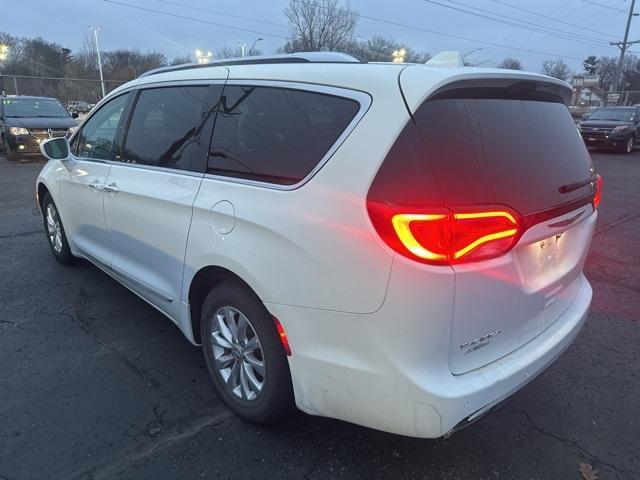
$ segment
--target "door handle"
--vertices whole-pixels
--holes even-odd
[[[104,184],[96,182],[92,183],[90,183],[87,185],[91,188],[99,191],[104,190]]]
[[[104,185],[103,186],[103,190],[112,193],[117,193],[120,191],[116,184],[114,183],[110,183],[112,184]]]

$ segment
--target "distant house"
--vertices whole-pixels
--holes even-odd
[[[593,88],[586,87],[581,89],[579,101],[579,105],[584,106],[598,106],[604,103],[602,92]]]

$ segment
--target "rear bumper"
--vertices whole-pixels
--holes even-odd
[[[584,276],[580,274],[578,294],[565,313],[541,333],[519,349],[485,366],[461,375],[452,374],[448,366],[449,330],[437,325],[447,312],[447,291],[451,286],[447,274],[427,286],[430,298],[425,298],[425,287],[403,272],[404,282],[392,281],[384,305],[376,312],[365,315],[350,314],[267,303],[267,308],[283,323],[294,354],[289,358],[297,406],[307,413],[331,417],[392,433],[415,437],[434,438],[450,434],[483,414],[516,392],[551,365],[576,337],[586,319],[592,294],[591,288]],[[419,305],[407,301],[416,298],[424,299]],[[429,302],[440,297],[441,302]]]

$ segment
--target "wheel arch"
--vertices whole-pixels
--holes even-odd
[[[199,269],[193,277],[189,286],[188,296],[190,319],[193,341],[199,345],[201,342],[200,328],[202,307],[206,297],[210,290],[223,281],[230,280],[236,280],[259,298],[254,288],[236,273],[224,267],[216,265],[209,265]]]
[[[44,196],[48,193],[52,195],[49,189],[46,185],[42,180],[39,180],[37,184],[37,203],[41,211],[42,209],[42,204]]]

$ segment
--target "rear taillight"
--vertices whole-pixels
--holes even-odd
[[[368,206],[369,215],[375,228],[385,242],[396,251],[412,259],[431,264],[452,264],[468,262],[497,257],[506,253],[514,246],[521,234],[519,216],[514,212],[504,207],[478,209],[474,208],[459,209],[401,206],[369,201]]]
[[[597,176],[596,185],[596,191],[593,198],[593,205],[594,209],[597,209],[601,201],[602,195],[603,182],[603,178],[598,174]]]

